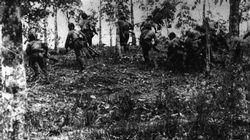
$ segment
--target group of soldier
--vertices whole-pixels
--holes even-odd
[[[171,32],[168,36],[167,47],[167,51],[159,50],[157,47],[159,41],[156,34],[157,30],[157,25],[152,21],[152,17],[148,15],[148,18],[141,24],[140,28],[141,34],[139,40],[145,64],[151,64],[150,56],[150,52],[153,51],[160,53],[167,53],[167,62],[171,62],[170,68],[181,69],[187,68],[188,69],[192,69],[201,70],[205,65],[206,49],[204,45],[206,41],[205,33],[203,28],[198,26],[196,27],[197,32],[187,31],[182,37],[177,37],[175,33]],[[70,50],[74,50],[75,55],[79,72],[82,72],[85,68],[87,59],[91,58],[95,59],[98,54],[92,47],[92,40],[93,36],[97,33],[94,25],[86,13],[83,12],[79,14],[81,18],[78,24],[80,27],[79,31],[75,30],[75,26],[72,22],[68,24],[69,31],[67,36],[65,45],[66,53]],[[38,65],[44,74],[47,79],[46,60],[51,58],[48,55],[48,45],[37,39],[37,38],[34,32],[30,32],[28,38],[28,42],[26,53],[29,59],[29,64],[35,73],[32,79],[36,79],[39,74]],[[133,27],[127,20],[125,16],[121,16],[118,21],[119,28],[120,32],[120,43],[123,47],[125,52],[129,50],[128,44],[129,36]],[[227,45],[223,40],[223,36],[219,35],[212,35],[216,37],[211,37],[213,44],[214,48],[219,48],[215,46],[224,46],[224,48],[228,49]],[[250,35],[250,33],[245,35],[245,37]]]
[[[95,28],[95,25],[88,15],[84,12],[80,12],[80,19],[78,24],[80,28],[80,30],[75,30],[75,24],[73,23],[69,23],[68,26],[68,33],[65,44],[65,54],[71,50],[73,50],[74,51],[77,63],[77,67],[79,68],[79,72],[81,72],[86,68],[87,64],[86,65],[87,59],[95,59],[99,54],[93,49],[92,44],[92,39],[97,32]],[[47,79],[45,80],[48,81],[47,67],[46,66],[47,59],[52,59],[48,54],[48,45],[37,38],[37,34],[34,30],[30,30],[29,34],[28,35],[28,42],[26,50],[26,55],[28,59],[29,65],[35,73],[32,78],[32,81],[37,79],[37,77],[39,74],[39,67]],[[130,30],[133,28],[131,24],[126,20],[125,16],[121,16],[118,21],[119,28],[120,32],[120,40],[121,46],[123,46],[125,51],[128,51],[127,43],[129,39]]]
[[[84,70],[85,62],[84,58],[88,57],[89,58],[90,57],[94,59],[98,54],[92,48],[92,39],[95,34],[97,34],[96,30],[93,23],[89,18],[89,17],[86,13],[82,12],[80,14],[80,18],[79,25],[81,29],[80,31],[75,30],[75,26],[73,23],[69,23],[68,26],[69,31],[66,39],[65,48],[66,49],[65,54],[70,50],[74,50],[75,55],[76,57],[77,65],[79,68],[80,73]],[[48,54],[48,45],[37,38],[37,34],[36,34],[35,30],[30,30],[28,34],[28,43],[26,49],[26,55],[28,59],[29,65],[32,69],[34,72],[34,74],[30,81],[36,80],[39,74],[39,67],[43,73],[45,77],[47,82],[48,82],[47,66],[46,61],[47,63],[47,59],[53,59]]]

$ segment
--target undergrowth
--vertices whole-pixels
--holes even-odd
[[[248,95],[249,75],[242,69],[242,65],[236,64],[228,64],[225,70],[213,69],[210,76],[206,77],[201,73],[176,75],[167,71],[150,69],[142,71],[141,56],[136,54],[120,58],[108,50],[107,54],[103,54],[99,65],[94,66],[86,70],[86,74],[81,75],[71,72],[75,70],[61,70],[59,75],[55,74],[54,79],[57,84],[46,85],[39,88],[35,87],[30,92],[33,97],[30,101],[30,107],[26,115],[27,124],[26,128],[36,136],[45,136],[49,137],[66,135],[70,139],[85,139],[142,140],[203,140],[208,139],[210,140],[247,139],[250,131],[249,106],[248,108],[249,101],[246,100]],[[66,76],[58,83],[57,76]],[[56,67],[63,67],[64,64],[59,63]],[[65,55],[60,57],[65,60]],[[47,90],[53,87],[54,90]],[[54,68],[58,70],[61,68]]]

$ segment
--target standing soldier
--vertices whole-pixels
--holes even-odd
[[[32,81],[36,79],[39,74],[39,67],[38,69],[39,66],[44,75],[46,79],[46,82],[48,82],[48,76],[47,71],[46,58],[48,58],[48,47],[46,43],[43,43],[39,40],[37,38],[35,34],[36,33],[30,32],[28,36],[28,41],[29,41],[27,45],[26,51],[25,51],[28,58],[29,64],[30,68],[31,67],[35,74],[34,75],[32,78]],[[38,64],[38,67],[37,66]]]
[[[88,54],[91,54],[87,57],[91,57],[96,58],[93,56],[95,56],[99,55],[91,48],[92,46],[92,39],[95,33],[96,35],[97,33],[95,27],[95,26],[88,17],[89,16],[85,13],[83,11],[80,15],[81,17],[79,25],[81,29],[82,34],[83,33],[87,40],[88,45],[87,50],[88,48]]]
[[[92,46],[92,39],[95,33],[96,35],[97,33],[97,32],[95,28],[95,26],[91,20],[89,19],[87,14],[83,12],[79,15],[81,16],[80,22],[79,24],[82,32],[86,35],[89,46]]]
[[[142,47],[142,51],[145,63],[148,64],[150,64],[149,53],[150,50],[152,49],[158,52],[160,51],[155,47],[157,45],[158,41],[157,41],[155,32],[152,28],[151,24],[145,24],[142,30],[140,37],[140,44]]]
[[[128,43],[130,30],[134,29],[133,28],[132,24],[127,21],[126,22],[126,18],[125,16],[121,16],[119,20],[118,21],[119,28],[120,32],[120,40],[121,46],[125,47],[124,48],[124,51],[128,51],[129,50],[127,44]]]
[[[153,22],[152,17],[153,19],[152,15],[149,15],[145,21],[143,22],[142,23],[140,27],[141,33],[145,28],[146,26],[146,28],[150,26],[150,28],[152,28],[156,31],[157,31],[156,26],[157,25]]]
[[[65,45],[66,51],[67,52],[70,50],[68,49],[73,49],[75,53],[77,64],[78,62],[79,72],[82,72],[84,69],[84,60],[81,59],[84,59],[84,56],[88,55],[87,44],[87,40],[85,35],[80,33],[80,32],[75,31],[75,27],[73,23],[69,23],[68,27],[69,29],[69,33],[68,33]]]

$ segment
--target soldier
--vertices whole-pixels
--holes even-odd
[[[76,31],[75,32],[75,27],[73,23],[69,23],[68,27],[69,29],[69,33],[68,33],[65,45],[66,51],[67,52],[70,50],[68,49],[73,49],[75,53],[77,64],[78,62],[79,72],[82,72],[84,69],[84,60],[81,60],[85,58],[83,57],[89,55],[88,53],[87,46],[87,39],[85,35],[80,32]]]
[[[120,42],[121,46],[125,47],[124,48],[124,51],[128,51],[128,49],[127,42],[128,44],[130,30],[134,29],[133,28],[132,24],[126,21],[126,17],[125,16],[121,16],[119,20],[118,21],[119,29],[120,33],[119,37],[120,35]]]
[[[170,65],[173,70],[182,71],[185,66],[184,64],[185,54],[186,53],[184,48],[182,44],[183,42],[178,38],[177,37],[175,33],[173,32],[171,32],[168,36],[169,38],[168,49],[167,53],[168,61],[171,65]]]
[[[87,57],[91,58],[91,57],[95,59],[96,56],[98,56],[98,53],[93,50],[92,47],[92,39],[94,36],[94,34],[97,34],[95,27],[95,26],[88,17],[89,16],[85,13],[83,12],[80,14],[81,18],[79,25],[81,29],[82,34],[83,33],[87,40],[88,46],[87,48],[88,52],[89,55]]]
[[[157,27],[155,23],[153,22],[152,17],[153,19],[152,15],[149,15],[145,21],[141,24],[140,29],[142,31],[143,31],[145,27],[149,27],[149,25],[151,29],[152,28],[156,31],[157,31]]]
[[[86,35],[89,46],[92,46],[92,39],[97,32],[95,28],[95,25],[91,21],[86,13],[82,12],[81,15],[81,19],[79,24],[82,32]]]
[[[157,45],[158,41],[157,42],[155,31],[153,30],[152,29],[150,24],[146,24],[142,30],[140,37],[140,44],[142,47],[142,51],[145,63],[148,64],[149,64],[150,61],[149,56],[149,51],[152,49],[158,52],[160,51],[155,47]],[[154,41],[154,45],[153,43]]]
[[[48,47],[46,43],[42,43],[41,41],[37,39],[36,35],[33,33],[29,33],[28,37],[28,41],[29,41],[27,45],[26,51],[25,51],[27,55],[29,63],[30,68],[31,67],[35,74],[34,75],[32,78],[32,81],[36,79],[39,74],[39,72],[38,67],[42,70],[43,73],[45,77],[47,82],[48,82],[48,76],[47,71],[46,58],[48,58]],[[37,64],[39,66],[37,67]]]

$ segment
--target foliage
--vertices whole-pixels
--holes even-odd
[[[178,1],[169,1],[165,0],[161,5],[160,8],[156,7],[151,13],[152,17],[152,19],[154,22],[155,23],[162,26],[163,24],[164,26],[164,19],[165,21],[169,26],[174,19],[175,18],[176,6],[182,2]]]
[[[18,4],[21,8],[22,13],[21,13],[23,17],[24,17],[32,21],[38,21],[43,18],[47,16],[49,16],[47,15],[54,12],[52,11],[51,11],[50,7],[56,6],[60,9],[67,9],[72,7],[73,6],[79,6],[81,5],[81,1],[79,0],[55,0],[57,1],[51,0],[23,0],[18,3]],[[4,1],[7,3],[8,3],[8,0]]]
[[[29,83],[31,87],[29,97],[29,110],[26,115],[27,122],[27,128],[37,136],[57,137],[65,135],[69,138],[102,139],[194,139],[202,138],[207,139],[228,139],[228,134],[232,134],[234,138],[245,136],[249,131],[249,119],[246,113],[246,103],[245,99],[247,82],[247,75],[244,74],[240,66],[232,63],[227,63],[227,71],[215,69],[212,72],[211,77],[206,77],[202,74],[195,74],[177,75],[161,70],[154,71],[146,70],[141,66],[142,57],[138,54],[132,54],[126,57],[119,58],[113,48],[105,47],[99,64],[89,66],[86,70],[86,74],[79,75],[74,67],[72,66],[74,57],[72,52],[68,57],[58,55],[59,64],[50,67],[51,71],[52,84],[44,85]]]
[[[178,20],[175,26],[177,27],[175,28],[183,28],[181,29],[186,30],[191,27],[194,27],[194,24],[195,26],[197,21],[195,19],[194,20],[190,14],[191,10],[189,6],[188,7],[187,3],[182,3],[181,7],[176,17]]]
[[[107,17],[107,21],[113,21],[113,22],[120,17],[123,16],[128,19],[130,14],[128,13],[130,13],[128,5],[128,0],[121,1],[117,0],[104,0],[102,1],[103,5],[101,9],[101,11],[103,11]]]

